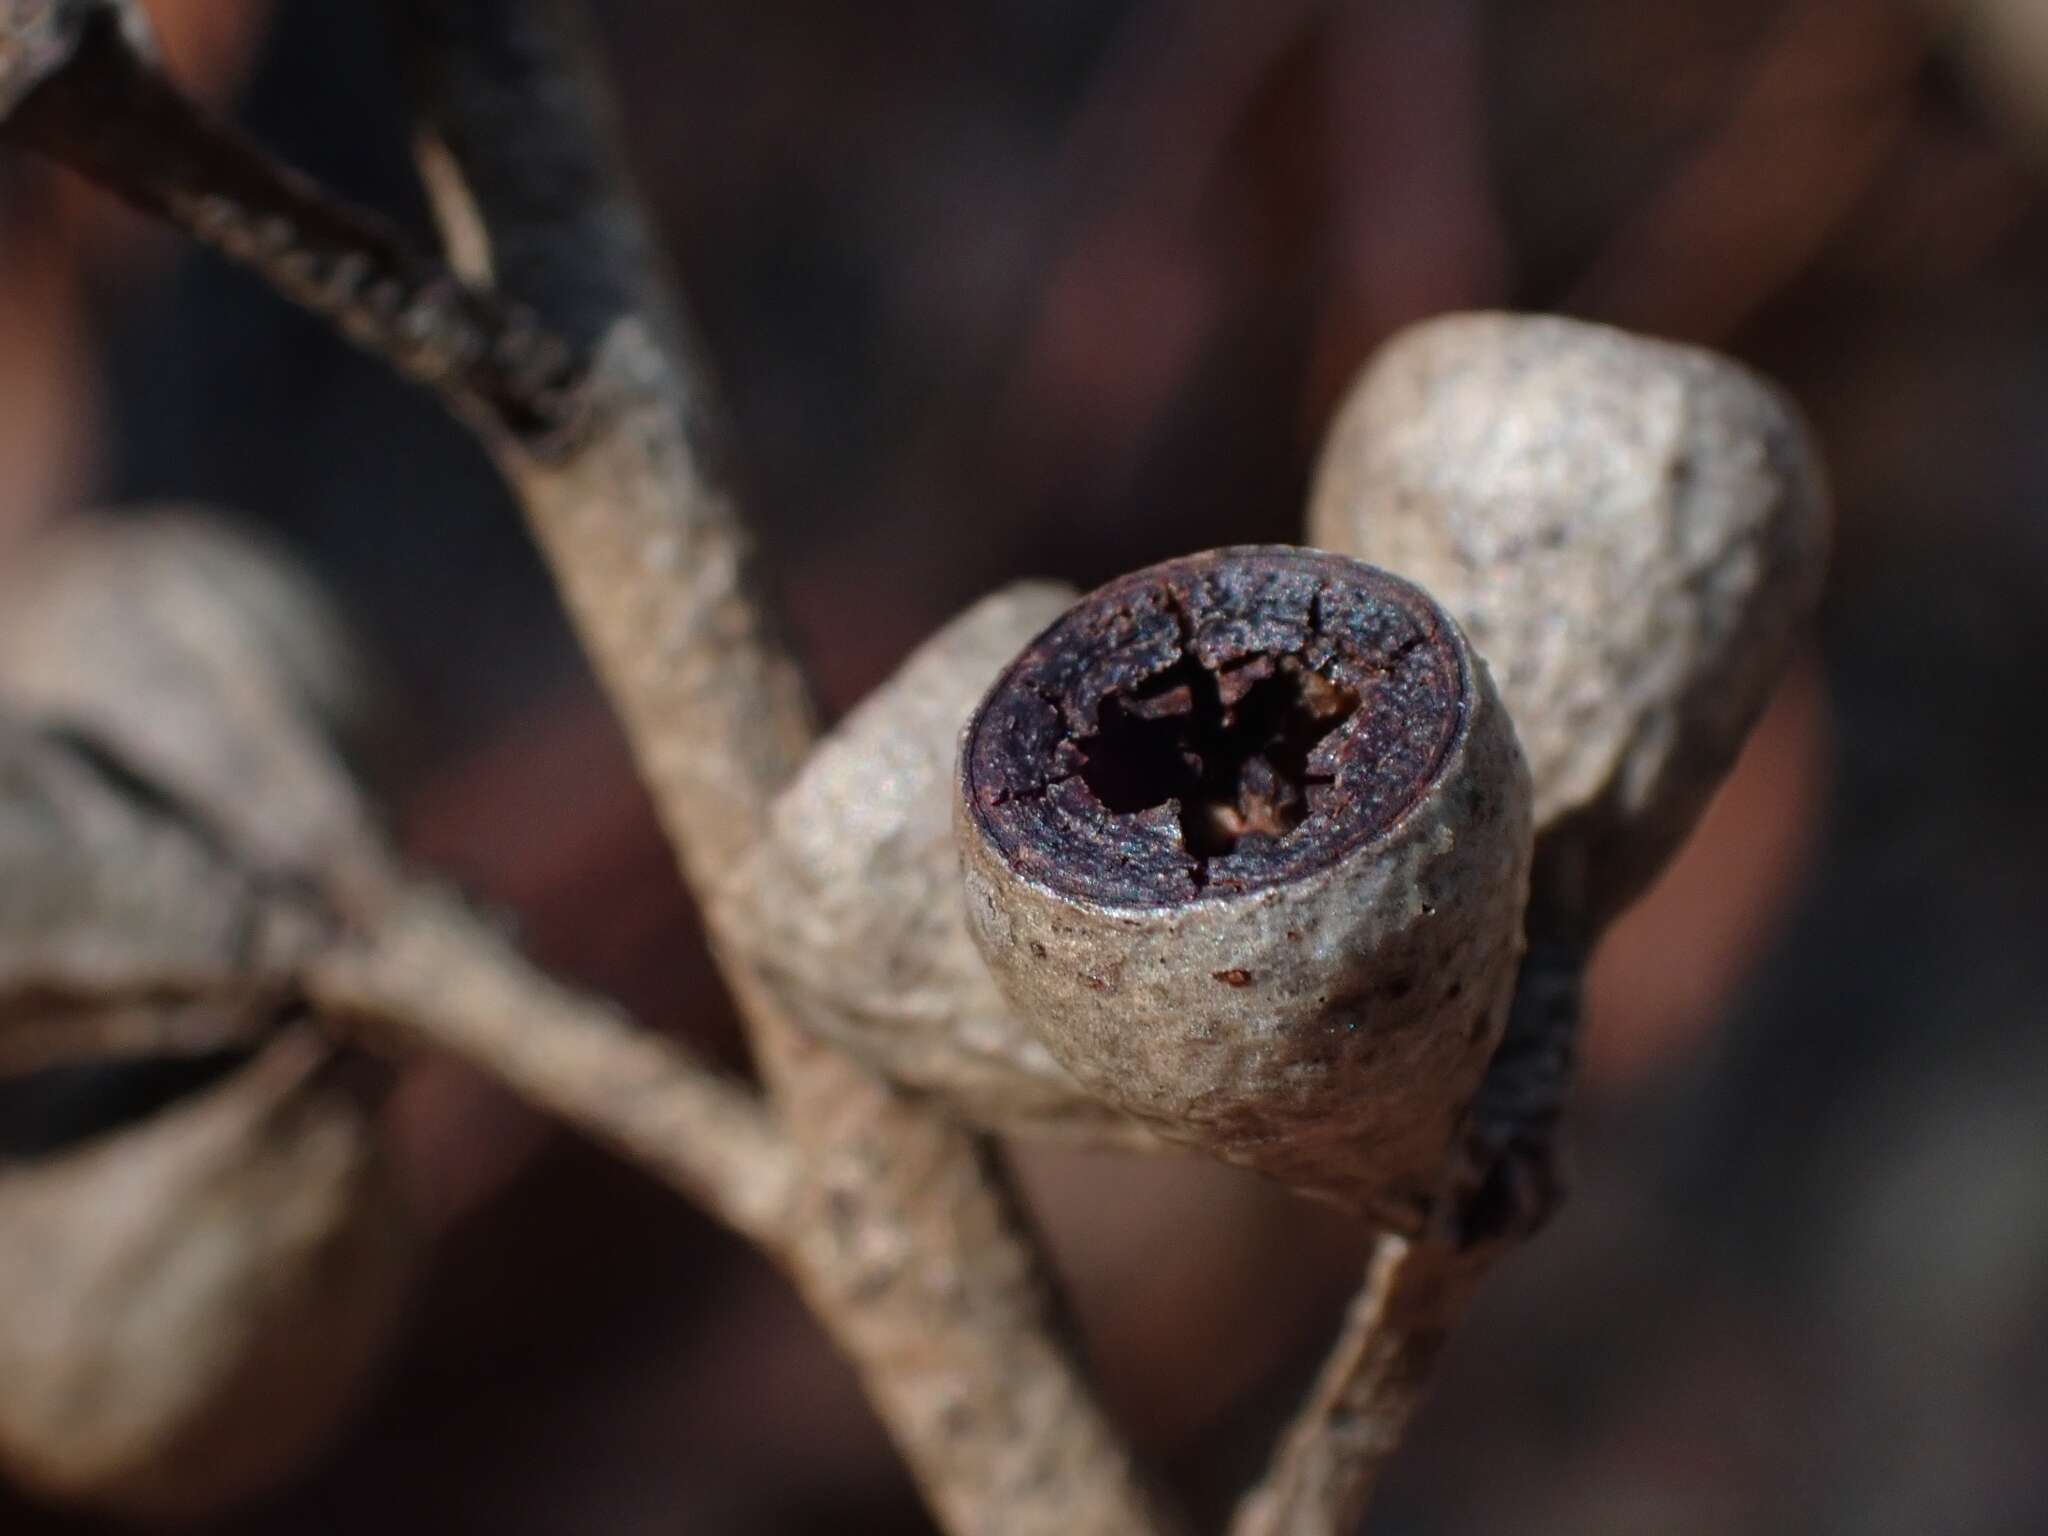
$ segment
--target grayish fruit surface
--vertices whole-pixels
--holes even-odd
[[[369,714],[363,669],[328,601],[282,554],[217,518],[186,507],[71,519],[11,554],[0,574],[0,694],[23,714],[91,737],[203,817],[257,871],[305,876],[344,896],[378,882],[386,862],[373,818],[338,753]]]
[[[1159,1132],[1406,1230],[1415,1228],[1439,1188],[1449,1150],[1498,1037],[1518,957],[1529,853],[1528,779],[1505,712],[1457,628],[1420,591],[1336,556],[1276,548],[1219,552],[1139,573],[1086,598],[1009,669],[969,727],[956,802],[970,932],[1003,993],[1082,1084]],[[1333,774],[1291,830],[1242,834],[1235,855],[1193,859],[1197,888],[1180,890],[1188,806],[1119,813],[1099,798],[1080,767],[1034,788],[993,781],[989,752],[1067,736],[1046,760],[1082,764],[1105,719],[1084,702],[1112,674],[1142,712],[1190,664],[1231,673],[1282,659],[1358,689],[1356,707],[1308,760]],[[1441,743],[1396,807],[1346,798],[1345,773],[1369,782],[1379,760],[1420,733]],[[1398,684],[1403,659],[1426,641],[1446,663],[1419,701]],[[1077,646],[1077,694],[1047,698],[1046,666]],[[1004,823],[1005,805],[1020,795],[1044,795],[1056,819]],[[1364,591],[1357,631],[1339,634],[1346,603]],[[1255,615],[1249,623],[1208,606],[1213,600]],[[1080,881],[1061,863],[1098,862]],[[1143,900],[1143,881],[1179,894]],[[1361,654],[1333,656],[1361,635]]]
[[[280,990],[321,929],[317,913],[295,902],[271,899],[258,880],[228,859],[194,825],[107,757],[0,716],[0,1026],[19,1016],[112,999],[263,998]]]
[[[1472,314],[1433,320],[1395,337],[1373,358],[1339,411],[1322,452],[1308,521],[1311,542],[1383,565],[1422,584],[1457,617],[1492,670],[1534,775],[1539,877],[1600,924],[1640,891],[1688,831],[1768,698],[1818,594],[1827,543],[1826,497],[1816,455],[1797,410],[1773,387],[1722,356],[1555,317]]]
[[[377,1149],[375,1119],[355,1093],[328,1073],[329,1048],[305,1029],[283,1036],[216,1087],[73,1151],[0,1169],[0,1473],[47,1497],[152,1521],[202,1519],[275,1486],[296,1471],[353,1407],[395,1329],[414,1258],[412,1233]]]
[[[999,994],[967,932],[950,820],[953,767],[960,732],[978,700],[1005,664],[1072,601],[1073,589],[1050,583],[1021,583],[987,597],[945,626],[827,736],[774,806],[767,838],[719,890],[717,924],[807,1030],[840,1044],[907,1087],[939,1095],[980,1123],[1132,1139],[1139,1133],[1080,1089]]]

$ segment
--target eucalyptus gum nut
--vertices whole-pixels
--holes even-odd
[[[380,883],[387,860],[376,824],[341,757],[365,732],[369,712],[363,668],[329,603],[309,580],[268,544],[193,509],[168,507],[117,516],[76,517],[10,551],[0,566],[0,692],[19,712],[95,739],[208,820],[249,864],[264,871],[315,876],[332,891]]]
[[[276,897],[117,761],[77,744],[0,716],[0,1024],[17,1013],[109,998],[170,1000],[202,996],[268,1009],[289,986],[293,969],[321,934],[323,922],[309,906]]]
[[[399,1326],[419,1243],[378,1143],[374,1110],[311,1029],[288,1031],[220,1082],[129,1127],[52,1156],[0,1166],[0,1473],[43,1498],[153,1522],[201,1520],[272,1489],[293,1475],[356,1407]]]
[[[715,929],[765,980],[803,1028],[836,1043],[906,1087],[938,1095],[972,1119],[994,1126],[1064,1130],[1123,1141],[1139,1133],[1082,1091],[998,993],[966,930],[950,818],[952,771],[960,733],[974,706],[1005,663],[1072,602],[1074,589],[1049,583],[1021,583],[989,596],[943,627],[827,736],[773,806],[766,838],[714,898]]]
[[[1597,927],[1639,893],[1687,833],[1769,697],[1819,593],[1825,560],[1828,503],[1816,452],[1798,412],[1775,388],[1722,356],[1554,317],[1476,314],[1435,319],[1398,335],[1375,355],[1339,410],[1321,455],[1308,517],[1311,542],[1394,569],[1423,585],[1457,618],[1492,669],[1535,780],[1538,884],[1545,901],[1565,901]]]
[[[1143,570],[1088,595],[1022,653],[990,690],[962,741],[956,808],[969,929],[999,988],[1062,1064],[1089,1090],[1160,1132],[1406,1231],[1421,1224],[1501,1029],[1517,963],[1529,857],[1528,781],[1508,718],[1458,629],[1419,588],[1352,560],[1321,552],[1264,547],[1211,552]]]

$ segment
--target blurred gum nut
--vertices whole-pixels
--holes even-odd
[[[375,1112],[324,1041],[304,1027],[289,1030],[215,1083],[130,1125],[50,1155],[0,1165],[0,1473],[41,1497],[145,1521],[191,1521],[213,1516],[284,1483],[325,1443],[359,1401],[397,1327],[416,1253],[412,1228],[378,1149]]]
[[[338,900],[360,900],[389,876],[382,834],[345,760],[368,736],[372,708],[365,667],[324,593],[280,551],[217,515],[186,507],[153,507],[69,519],[12,551],[0,571],[0,695],[25,716],[91,738],[208,820],[242,862],[263,873],[306,877]]]

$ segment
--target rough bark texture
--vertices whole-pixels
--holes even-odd
[[[803,1034],[721,934],[713,932],[769,1088],[800,1157],[795,1246],[785,1254],[799,1287],[862,1372],[877,1408],[949,1530],[1023,1532],[1144,1531],[1158,1526],[1116,1436],[1049,1330],[1035,1251],[977,1141],[941,1110],[917,1103],[852,1058]],[[591,652],[620,708],[669,832],[699,888],[710,889],[764,835],[770,798],[793,776],[812,737],[808,697],[756,601],[751,550],[728,493],[709,484],[688,437],[697,408],[636,321],[623,321],[608,338],[593,375],[589,445],[563,460],[536,460],[509,446],[503,460]],[[840,1241],[813,1236],[822,1220]],[[1018,1444],[1021,1424],[1038,1438]]]
[[[1472,1093],[1499,1037],[1517,956],[1529,847],[1526,776],[1504,713],[1454,625],[1418,590],[1354,562],[1313,552],[1256,548],[1188,558],[1122,579],[1084,599],[1004,672],[963,741],[958,812],[970,929],[1000,988],[1083,1085],[1158,1129],[1404,1230],[1415,1230],[1432,1203]]]
[[[1174,1530],[1071,1361],[1071,1332],[1016,1194],[992,1147],[935,1115],[903,1113],[900,1093],[873,1077],[860,1092],[819,1071],[787,1073],[780,1101],[814,1170],[800,1185],[792,1221],[791,1269],[801,1291],[864,1373],[876,1402],[945,1530],[989,1536],[1119,1536]],[[828,1047],[798,1038],[798,1049],[822,1054]]]
[[[34,44],[1,55],[5,132],[96,176],[129,200],[194,232],[437,392],[493,447],[550,561],[598,670],[618,705],[663,819],[690,875],[707,888],[761,837],[770,803],[812,746],[816,723],[802,678],[772,624],[724,468],[703,375],[613,151],[608,111],[568,9],[529,0],[438,0],[397,10],[414,43],[431,181],[463,266],[540,305],[555,332],[543,333],[493,294],[472,292],[392,238],[382,221],[342,207],[190,107],[155,72],[133,8],[106,0],[69,0],[66,26],[43,38],[18,6],[0,14],[0,38]],[[835,1249],[811,1244],[786,1256],[829,1327],[849,1348],[935,1506],[956,1529],[1145,1531],[1159,1525],[1117,1439],[1054,1339],[1036,1273],[1035,1249],[975,1139],[796,1029],[743,966],[727,967],[773,1095],[786,1107],[807,1210],[826,1200],[863,1235],[860,1248],[901,1256],[858,1286],[810,1266],[834,1261]],[[590,1122],[619,1111],[584,1094],[623,1061],[611,1056],[606,1071],[549,1085]],[[951,1272],[962,1299],[957,1315],[932,1316],[919,1276]],[[1053,1439],[1020,1460],[1013,1446],[975,1442],[1028,1421]],[[858,1111],[862,1151],[821,1135],[840,1102]],[[924,1332],[920,1371],[905,1377],[889,1341]],[[456,1031],[458,1047],[488,1055],[506,1042]],[[958,1401],[1004,1411],[958,1415]]]
[[[12,138],[40,149],[257,273],[293,300],[329,319],[351,340],[385,358],[406,375],[437,389],[462,416],[486,430],[542,436],[566,429],[575,369],[570,351],[518,307],[459,281],[440,263],[415,251],[387,219],[337,201],[184,98],[158,70],[144,12],[131,0],[44,0],[44,20],[24,23],[19,12],[38,10],[37,0],[18,0],[0,13],[0,118]]]
[[[1246,1532],[1333,1532],[1356,1516],[1464,1296],[1521,1225],[1520,1170],[1547,1171],[1576,991],[1528,963],[1510,1036],[1480,1085],[1513,972],[1529,858],[1528,792],[1510,710],[1535,767],[1539,953],[1571,957],[1674,847],[1748,727],[1818,580],[1823,496],[1799,423],[1769,389],[1717,358],[1567,322],[1472,316],[1418,329],[1376,361],[1340,418],[1316,485],[1315,537],[1426,582],[1500,669],[1505,711],[1457,628],[1416,591],[1373,575],[1296,591],[1307,557],[1266,549],[1221,587],[1131,577],[1064,669],[1027,648],[1000,772],[968,745],[961,816],[971,934],[1043,1056],[985,996],[950,918],[875,912],[878,871],[919,902],[938,881],[931,781],[970,680],[1001,648],[969,625],[971,666],[927,653],[800,778],[817,726],[804,683],[764,603],[698,354],[614,155],[605,105],[567,12],[538,0],[418,0],[395,9],[415,39],[428,179],[459,277],[201,115],[161,78],[131,0],[0,0],[0,126],[223,251],[441,395],[498,455],[629,732],[664,823],[701,895],[770,1091],[768,1104],[529,970],[459,905],[400,886],[344,776],[297,716],[310,691],[264,607],[205,617],[224,566],[51,585],[48,611],[14,622],[0,679],[50,727],[0,731],[0,1067],[62,1059],[67,1038],[99,1053],[261,1038],[306,998],[368,1035],[455,1050],[643,1163],[773,1250],[858,1368],[941,1520],[956,1532],[1144,1532],[1164,1525],[1064,1348],[1056,1299],[991,1148],[885,1075],[967,1102],[1013,1092],[1059,1118],[1075,1106],[1046,1057],[1134,1116],[1395,1225],[1324,1378],[1242,1521]],[[316,1433],[376,1340],[385,1292],[371,1246],[348,1327],[282,1331],[312,1251],[353,1231],[352,1143],[321,1114],[267,1114],[327,1080],[324,1049],[288,1029],[227,1085],[102,1147],[0,1178],[0,1220],[54,1223],[48,1248],[0,1269],[32,1328],[76,1341],[70,1365],[20,1344],[29,1406],[0,1425],[0,1456],[37,1440],[41,1481],[113,1502],[196,1508],[267,1480]],[[146,1293],[187,1326],[96,1358],[89,1348]],[[279,1370],[332,1386],[248,1425]],[[108,1390],[138,1360],[191,1396]],[[849,961],[838,979],[782,952],[817,939]],[[82,1247],[59,1205],[120,1211]],[[164,1445],[201,1444],[233,1421],[233,1448],[161,1464]],[[107,622],[163,642],[86,654]],[[224,1189],[221,1222],[164,1222]],[[914,725],[889,783],[889,708]],[[832,814],[859,828],[844,848],[812,842]],[[229,1232],[232,1262],[194,1238]],[[1212,626],[1212,599],[1250,604]],[[885,1013],[899,985],[920,1011]]]
[[[1487,314],[1439,318],[1404,333],[1377,353],[1335,418],[1317,472],[1308,528],[1312,542],[1381,564],[1422,584],[1458,618],[1493,671],[1531,765],[1540,851],[1538,885],[1568,883],[1558,896],[1604,922],[1636,895],[1684,837],[1762,708],[1816,599],[1825,559],[1826,501],[1816,454],[1795,408],[1756,375],[1717,355],[1560,318]]]

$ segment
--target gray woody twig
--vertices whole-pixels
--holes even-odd
[[[18,1],[0,13],[0,39],[28,37],[34,47],[0,54],[0,105],[16,108],[6,129],[206,240],[436,391],[486,439],[525,510],[632,740],[670,836],[701,889],[757,840],[769,800],[800,765],[816,734],[808,692],[761,599],[751,546],[717,456],[707,390],[613,156],[605,108],[568,16],[523,2],[409,6],[427,117],[442,139],[427,168],[460,259],[538,305],[560,340],[406,248],[378,219],[340,207],[178,98],[138,46],[137,11],[114,0],[56,0],[55,10]],[[997,1164],[978,1140],[784,1023],[750,974],[727,967],[798,1161],[779,1254],[827,1326],[860,1367],[878,1407],[943,1521],[955,1530],[1144,1532],[1160,1525],[1122,1447],[1060,1346],[1049,1284]],[[393,1014],[646,1159],[661,1160],[661,1124],[622,1122],[619,1098],[595,1091],[662,1065],[631,1060],[639,1043],[539,987],[518,1002],[517,1020],[554,1044],[512,1052],[505,1016],[521,987],[429,999],[392,979],[422,976],[416,950],[447,933],[399,927],[390,943],[325,974],[330,1000],[358,1016]],[[767,1208],[746,1197],[735,1208],[751,1223]],[[700,1126],[672,1122],[677,1139],[702,1140]],[[582,1050],[591,1072],[564,1068]]]
[[[1447,1341],[1493,1266],[1547,1221],[1561,1199],[1556,1129],[1570,1080],[1584,946],[1568,938],[1532,941],[1520,971],[1503,1043],[1482,1086],[1471,1129],[1429,1229],[1415,1236],[1385,1233],[1376,1242],[1366,1278],[1307,1399],[1277,1446],[1265,1478],[1244,1500],[1231,1527],[1231,1536],[1328,1536],[1356,1529],[1387,1464],[1403,1440]]]
[[[520,306],[460,282],[440,264],[412,248],[388,220],[334,199],[184,97],[156,67],[143,14],[133,0],[0,0],[0,113],[7,135],[75,168],[143,210],[252,269],[292,300],[330,320],[352,340],[438,392],[471,423],[530,436],[560,430],[568,410],[573,368],[568,350]]]
[[[399,1045],[487,1063],[491,1073],[531,1103],[614,1148],[755,1241],[776,1249],[787,1241],[794,1173],[791,1150],[752,1093],[710,1070],[680,1043],[639,1027],[607,1004],[576,994],[533,968],[456,900],[419,888],[399,897],[371,932],[335,941],[310,959],[300,982],[321,1019],[392,1038]]]
[[[426,120],[445,146],[489,241],[490,267],[596,352],[576,447],[556,455],[500,438],[497,451],[632,738],[668,831],[697,887],[706,890],[763,835],[770,798],[794,775],[815,740],[815,717],[802,679],[770,617],[722,454],[710,390],[684,321],[668,298],[642,217],[617,167],[608,111],[567,9],[508,0],[443,0],[409,7]],[[800,1154],[794,1245],[785,1254],[798,1284],[857,1364],[940,1517],[957,1530],[1141,1531],[1157,1525],[1116,1437],[1057,1344],[1048,1282],[996,1164],[977,1140],[833,1050],[799,1035],[744,966],[726,965],[772,1094]]]

